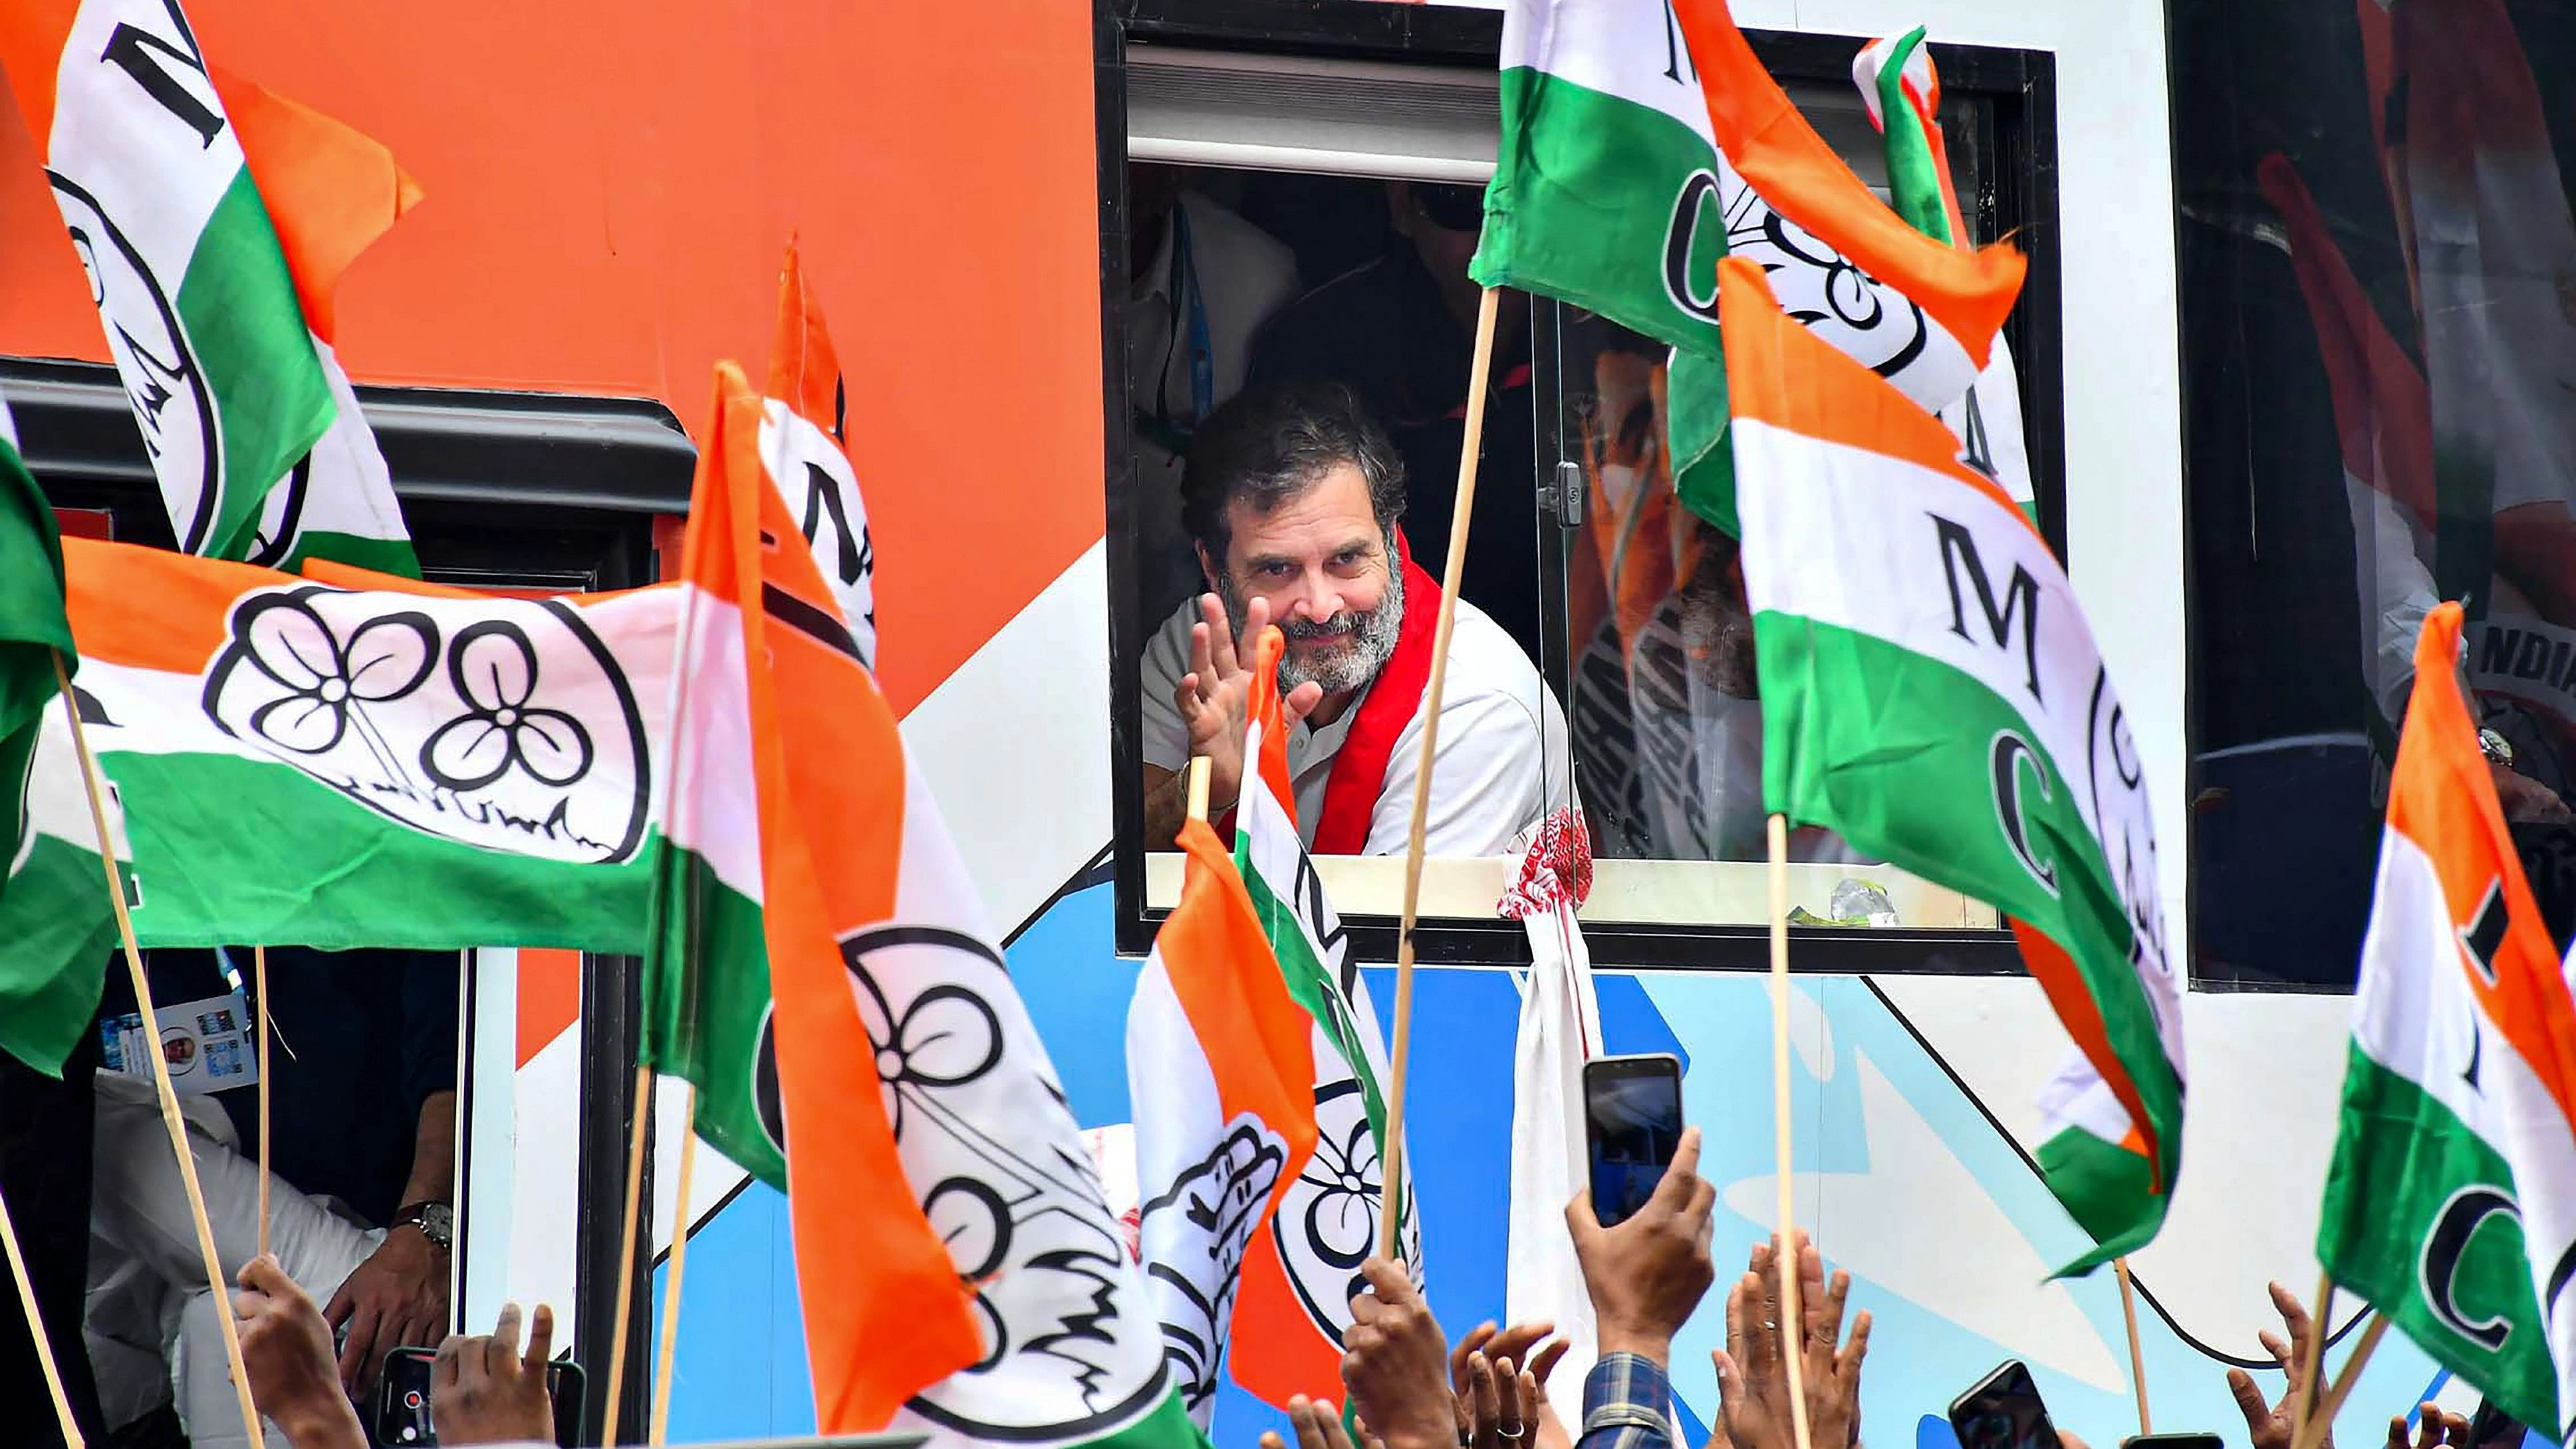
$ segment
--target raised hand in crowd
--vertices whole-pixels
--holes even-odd
[[[1289,1399],[1288,1414],[1297,1442],[1296,1449],[1384,1449],[1383,1443],[1362,1427],[1359,1444],[1355,1447],[1334,1405],[1297,1395]],[[1260,1449],[1289,1449],[1275,1429],[1262,1432],[1259,1441]]]
[[[1543,1392],[1550,1375],[1572,1345],[1564,1340],[1550,1340],[1553,1323],[1520,1324],[1502,1330],[1489,1321],[1472,1330],[1450,1349],[1450,1372],[1461,1443],[1492,1449],[1571,1449],[1571,1441]],[[1517,1387],[1519,1412],[1515,1413],[1505,1391]],[[1521,1426],[1521,1434],[1505,1433],[1507,1426]],[[1478,1416],[1482,1405],[1491,1405],[1492,1412]]]
[[[1630,1352],[1662,1368],[1668,1366],[1671,1339],[1695,1309],[1714,1279],[1710,1247],[1715,1189],[1696,1174],[1702,1136],[1696,1127],[1685,1129],[1671,1164],[1646,1205],[1613,1229],[1600,1226],[1587,1189],[1567,1207],[1567,1221],[1594,1308],[1601,1356]]]
[[[1449,1346],[1428,1306],[1401,1265],[1373,1255],[1361,1267],[1371,1290],[1352,1299],[1354,1322],[1345,1335],[1342,1377],[1356,1416],[1366,1431],[1390,1449],[1458,1449],[1458,1408],[1445,1371]]]
[[[1717,1434],[1737,1449],[1793,1449],[1795,1440],[1784,1354],[1791,1351],[1784,1328],[1777,1267],[1780,1239],[1754,1245],[1745,1272],[1731,1288],[1726,1307],[1727,1345],[1712,1354],[1722,1401]],[[1802,1331],[1799,1348],[1810,1437],[1814,1449],[1846,1449],[1859,1443],[1859,1385],[1872,1320],[1865,1310],[1855,1319],[1847,1343],[1841,1332],[1850,1284],[1849,1274],[1838,1270],[1827,1283],[1820,1255],[1802,1232],[1796,1234]]]
[[[524,1356],[519,1349],[520,1309],[514,1302],[504,1307],[490,1336],[450,1336],[439,1348],[433,1373],[431,1400],[440,1444],[455,1445],[522,1442],[553,1443],[555,1434],[547,1382],[554,1324],[550,1306],[539,1304],[532,1317]]]
[[[2229,1368],[2226,1379],[2244,1419],[2254,1449],[2291,1449],[2294,1425],[2301,1419],[2300,1407],[2310,1389],[2310,1357],[2315,1328],[2307,1308],[2278,1281],[2268,1286],[2274,1306],[2281,1316],[2286,1337],[2265,1330],[2257,1337],[2288,1378],[2279,1400],[2268,1400],[2250,1374],[2242,1368]],[[2330,1426],[2318,1449],[2331,1449],[2332,1437]]]
[[[289,1278],[274,1255],[261,1254],[245,1264],[237,1278],[241,1288],[232,1295],[246,1375],[256,1409],[298,1449],[366,1449],[368,1439],[340,1381],[331,1330],[314,1302]]]
[[[2472,1449],[2471,1421],[2467,1417],[2451,1414],[2429,1401],[2419,1404],[2418,1422],[2411,1441],[2406,1419],[2401,1416],[2391,1417],[2388,1430],[2387,1449]]]

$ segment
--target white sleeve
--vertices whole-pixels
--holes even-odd
[[[1507,692],[1492,691],[1450,704],[1442,710],[1425,831],[1425,856],[1496,856],[1504,854],[1511,839],[1540,818],[1545,802],[1542,731],[1526,702]],[[1374,855],[1398,855],[1407,850],[1420,747],[1418,734],[1407,730],[1391,759],[1373,815],[1365,852]]]
[[[1140,661],[1139,682],[1141,697],[1141,756],[1144,764],[1176,772],[1185,767],[1188,759],[1188,735],[1173,698],[1178,682],[1187,672],[1191,619],[1197,607],[1195,595],[1148,640]]]

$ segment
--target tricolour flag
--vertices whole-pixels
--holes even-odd
[[[103,978],[100,968],[113,921],[77,773],[59,778],[69,736],[58,702],[58,667],[69,670],[76,660],[64,602],[63,561],[52,510],[7,439],[0,437],[0,847],[8,852],[0,878],[0,1047],[39,1070],[54,1075],[95,1012]]]
[[[500,944],[637,952],[644,948],[653,780],[664,743],[678,599],[672,587],[537,599],[508,598],[343,570],[377,586],[349,587],[155,549],[66,539],[69,619],[83,663],[77,681],[89,739],[122,804],[133,857],[134,924],[145,946],[247,943],[438,949]]]
[[[791,241],[782,271],[778,312],[760,434],[760,458],[774,486],[780,489],[848,624],[863,666],[875,669],[877,641],[873,590],[874,554],[864,504],[848,448],[846,381],[826,329],[820,305],[806,284],[796,248]]]
[[[876,646],[872,596],[873,552],[855,476],[845,448],[845,384],[816,300],[805,284],[797,251],[791,243],[782,270],[773,350],[757,433],[758,465],[785,503],[848,627],[860,664],[873,671]],[[751,1174],[781,1191],[788,1189],[788,1163],[777,1136],[774,1061],[765,1048],[772,1001],[766,957],[756,951],[731,954],[723,971],[671,981],[660,999],[669,1013],[648,1022],[645,1055],[659,1070],[695,1083],[694,1122],[698,1134]],[[686,958],[658,927],[653,935],[675,972]],[[657,909],[674,910],[677,900],[664,889],[656,891]],[[693,666],[682,664],[683,688]]]
[[[759,461],[762,400],[732,363],[720,364],[684,548],[688,652],[650,1018],[666,1022],[742,960],[765,955],[777,1006],[768,1024],[818,1423],[826,1434],[893,1425],[947,1444],[1098,1445],[1183,1449],[1201,1442],[1165,1372],[1160,1331],[1053,1070],[983,920],[981,905],[813,554]]]
[[[46,162],[54,193],[84,265],[181,549],[236,558],[250,548],[267,493],[320,439],[337,411],[280,246],[240,141],[177,0],[15,0],[0,9],[0,56]]]
[[[275,229],[336,410],[331,424],[309,453],[270,488],[246,560],[292,572],[313,557],[409,577],[420,574],[387,465],[333,347],[336,286],[343,270],[420,198],[420,189],[380,143],[329,117],[216,68],[214,79]]]
[[[1744,532],[1742,563],[1754,624],[1763,712],[1765,800],[1772,811],[1838,832],[1861,852],[1993,905],[2013,920],[2026,962],[2074,1039],[2075,1051],[2044,1092],[2040,1164],[2049,1187],[2099,1245],[2068,1268],[2076,1272],[2145,1244],[2163,1221],[2182,1146],[2183,1052],[2178,992],[2161,925],[2154,827],[2137,746],[2069,582],[2025,513],[1986,477],[1956,461],[1956,441],[1933,416],[1784,316],[1749,263],[1729,259],[1720,282]]]
[[[1956,197],[1943,134],[1938,125],[1939,79],[1920,26],[1900,38],[1875,40],[1855,55],[1852,75],[1874,124],[1881,130],[1894,210],[1925,235],[1965,248],[1968,234]],[[2035,508],[2035,491],[2029,471],[2016,372],[2007,339],[1998,331],[1989,360],[1968,392],[1936,410],[1964,444],[1964,461],[1986,473],[2029,512]]]
[[[1728,249],[1761,265],[1781,308],[1930,411],[1955,405],[1989,363],[1993,341],[2017,299],[2026,265],[2007,244],[1965,249],[1917,230],[1877,198],[1811,126],[1760,63],[1721,0],[1667,0],[1697,68],[1713,140],[1760,208],[1729,212]],[[1685,502],[1715,525],[1735,533],[1733,489],[1723,446],[1722,364],[1714,357],[1686,350],[1675,355],[1671,387],[1675,482]]]
[[[1311,1021],[1315,1146],[1305,1172],[1290,1182],[1265,1232],[1257,1235],[1246,1259],[1230,1361],[1237,1384],[1278,1407],[1294,1393],[1339,1401],[1342,1346],[1358,1263],[1375,1251],[1389,1191],[1399,1204],[1399,1253],[1420,1281],[1420,1226],[1409,1177],[1391,1186],[1384,1181],[1387,1064],[1384,1038],[1363,980],[1298,832],[1276,668],[1284,640],[1274,628],[1258,640],[1251,675],[1243,787],[1236,814],[1235,862],[1290,995]]]
[[[1126,1063],[1135,1119],[1141,1254],[1173,1384],[1201,1429],[1208,1424],[1235,1316],[1245,1257],[1281,1199],[1305,1171],[1316,1144],[1313,1020],[1291,994],[1235,863],[1204,822],[1191,821],[1178,837],[1187,860],[1181,897],[1159,929],[1130,1007]]]
[[[2563,1441],[2576,1395],[2576,1303],[2566,1291],[2576,1274],[2576,1004],[2522,872],[2458,678],[2463,609],[2449,601],[2430,611],[2419,638],[2412,695],[2391,777],[2371,921],[2363,946],[2338,1138],[2321,1205],[2317,1254],[2335,1282],[2353,1290],[2509,1416]]]

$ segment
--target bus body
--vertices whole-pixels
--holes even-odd
[[[1104,269],[1124,268],[1117,176],[1129,53],[1193,7],[1019,0],[960,6],[797,0],[711,6],[196,0],[189,17],[210,56],[388,143],[427,198],[349,270],[339,296],[340,355],[369,398],[435,409],[442,395],[624,399],[698,429],[719,357],[762,366],[782,245],[794,235],[848,371],[849,437],[875,544],[881,678],[999,927],[1021,990],[1112,1176],[1130,1109],[1121,1046],[1145,906],[1131,897],[1144,864],[1119,832],[1114,648],[1123,418],[1104,403],[1121,358],[1104,331]],[[1797,1215],[1877,1319],[1863,1403],[1873,1439],[1949,1445],[1948,1401],[2005,1357],[2030,1365],[2059,1425],[2107,1446],[2139,1422],[2120,1296],[2111,1274],[2049,1279],[2088,1243],[2038,1180],[2036,1096],[2066,1038],[2026,976],[1943,968],[1938,942],[1851,969],[1801,967],[1791,999]],[[1836,51],[1923,22],[1936,41],[2045,58],[2055,263],[2031,283],[2055,314],[2042,386],[2057,402],[2058,534],[2125,696],[2164,832],[2160,897],[2175,941],[2190,941],[2183,409],[2165,6],[2157,0],[1737,0],[1747,29]],[[2162,1238],[2133,1258],[2147,1395],[2160,1428],[2234,1430],[2227,1366],[2269,1367],[2267,1281],[2310,1292],[2317,1201],[2335,1128],[2349,1007],[2341,993],[2192,990],[2188,1165]],[[479,1329],[507,1297],[572,1303],[595,1385],[605,1356],[596,1227],[613,1162],[628,976],[564,952],[473,952],[461,1208],[461,1323]],[[1512,932],[1460,935],[1419,977],[1408,1112],[1432,1304],[1453,1333],[1502,1314],[1516,988]],[[811,1426],[785,1202],[706,1153],[688,1203],[675,1202],[676,1105],[666,1084],[653,1164],[656,1255],[690,1222],[673,1437],[796,1432]],[[1631,952],[1612,931],[1593,945],[1608,1049],[1680,1053],[1690,1118],[1707,1128],[1721,1274],[1774,1223],[1768,990],[1739,934],[1709,967],[1683,945]],[[102,362],[100,327],[16,108],[0,115],[0,357]],[[1269,56],[1282,34],[1350,28],[1402,64],[1402,25],[1489,37],[1491,17],[1390,19],[1373,0],[1205,0],[1198,20]],[[2363,1378],[2349,1421],[2364,1427],[2442,1388],[2431,1360],[2393,1338]],[[1695,1444],[1715,1418],[1716,1296],[1675,1345],[1676,1389]],[[532,553],[468,522],[423,545],[425,563],[501,578]],[[595,505],[630,530],[678,512],[666,459],[656,492]],[[88,444],[21,401],[39,476]],[[1490,914],[1499,865],[1446,876],[1450,915]],[[1216,1438],[1244,1445],[1267,1412],[1229,1386]],[[1344,915],[1383,918],[1385,879],[1353,874]],[[46,400],[114,384],[75,367],[42,373]],[[123,508],[158,506],[129,472]]]

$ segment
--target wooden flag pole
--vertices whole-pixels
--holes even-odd
[[[1206,756],[1192,756],[1188,763],[1187,800],[1187,819],[1204,823],[1207,819],[1211,788],[1211,762]]]
[[[2132,1280],[2125,1255],[2113,1259],[2113,1264],[2120,1291],[2129,1349],[2141,1436],[2153,1434],[2143,1362],[2142,1351],[2137,1325],[2136,1304]]]
[[[1418,902],[1439,718],[1473,504],[1497,323],[1499,289],[1486,287],[1481,296],[1474,339],[1460,462],[1426,693],[1421,716],[1422,740],[1411,812],[1398,949],[1378,1255],[1395,1261],[1401,1239],[1404,1121]]]
[[[2321,1270],[2313,1305],[2306,1360],[2298,1382],[2289,1386],[2293,1391],[2293,1444],[2302,1434],[2315,1401],[2322,1375],[2322,1360],[2327,1342],[2333,1284],[2330,1270]],[[2293,1369],[2299,1365],[2294,1346]]]
[[[639,1065],[636,1069],[624,1192],[617,1289],[606,1379],[606,1430],[602,1442],[610,1445],[621,1443],[623,1384],[633,1303],[633,1282],[642,1177],[655,1074],[650,1066]]]
[[[38,1357],[66,1449],[85,1449],[85,1440],[75,1420],[29,1276],[22,1249],[4,1199],[0,1197],[0,1246],[4,1246],[12,1278],[23,1308],[27,1328]]]
[[[1803,1379],[1805,1328],[1799,1290],[1799,1261],[1802,1255],[1795,1225],[1790,1068],[1787,821],[1784,814],[1771,813],[1767,821],[1773,1033],[1777,1202],[1781,1249],[1775,1256],[1780,1281],[1782,1357],[1786,1366],[1795,1449],[1812,1449]]]
[[[686,1247],[691,1228],[690,1203],[698,1141],[694,1128],[694,1085],[684,1087],[680,1120],[690,1128],[684,1132],[677,1178],[674,1235],[669,1257],[652,1393],[648,1443],[653,1446],[666,1445]]]
[[[263,1436],[242,1355],[237,1320],[231,1309],[230,1288],[215,1244],[199,1178],[165,1056],[159,1048],[161,1037],[149,986],[120,880],[96,767],[80,718],[75,696],[60,651],[53,652],[53,663],[65,715],[69,724],[83,781],[112,909],[137,1006],[165,1128],[173,1146],[185,1195],[189,1204],[204,1269],[221,1310],[217,1314],[228,1365],[249,1443],[262,1443]]]
[[[258,1183],[258,1254],[265,1256],[270,1252],[271,1066],[269,1045],[268,988],[265,945],[254,945],[255,1025],[258,1033],[256,1063],[259,1077],[257,1085]]]
[[[2330,1429],[2332,1422],[2355,1385],[2388,1326],[2387,1315],[2374,1312],[2353,1352],[2322,1403],[2309,1413],[2306,1421],[2293,1436],[2292,1449],[2315,1449]]]

